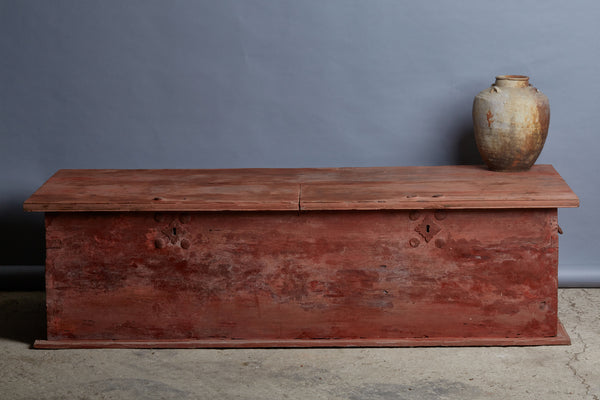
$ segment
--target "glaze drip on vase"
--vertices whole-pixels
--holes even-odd
[[[502,75],[496,77],[495,83],[489,88],[482,91],[475,97],[473,105],[473,117],[475,137],[478,149],[484,161],[492,171],[526,171],[534,164],[542,150],[547,136],[550,116],[550,110],[548,98],[541,92],[529,84],[529,77],[521,75]]]

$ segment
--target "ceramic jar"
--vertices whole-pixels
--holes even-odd
[[[528,170],[535,162],[541,152],[547,136],[550,114],[549,102],[547,97],[537,89],[529,84],[529,77],[520,75],[504,75],[496,77],[495,83],[489,88],[482,91],[475,97],[473,105],[473,117],[475,137],[478,149],[484,161],[492,171],[521,171]]]

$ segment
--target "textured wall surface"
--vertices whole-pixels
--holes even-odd
[[[21,203],[59,168],[171,168],[438,165],[481,162],[472,137],[471,107],[474,96],[501,74],[524,74],[550,98],[552,114],[548,139],[538,163],[552,163],[580,197],[582,208],[559,211],[560,223],[565,233],[561,238],[560,261],[562,277],[571,268],[600,265],[600,247],[595,244],[600,219],[597,128],[600,124],[600,81],[596,76],[600,57],[600,3],[591,0],[559,1],[507,1],[501,4],[487,2],[319,0],[91,1],[0,1],[0,265],[43,264],[43,217],[22,212]]]

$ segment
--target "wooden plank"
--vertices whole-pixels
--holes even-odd
[[[282,340],[329,339],[352,341],[367,338],[392,342],[400,338],[487,338],[556,337],[558,237],[556,208],[521,210],[481,210],[353,212],[338,212],[136,213],[47,213],[47,304],[49,340],[122,340],[126,341],[183,340],[234,340],[283,344]]]
[[[350,172],[345,178],[309,182],[302,185],[300,206],[302,210],[373,210],[396,209],[454,209],[477,208],[487,209],[504,208],[536,208],[575,207],[579,206],[579,200],[551,165],[536,165],[530,171],[511,173],[499,173],[477,166],[413,167],[381,169],[361,169],[354,178]]]
[[[409,338],[387,339],[334,339],[248,340],[69,340],[35,340],[34,349],[93,349],[110,348],[114,349],[137,348],[144,349],[211,348],[280,348],[359,347],[455,347],[478,346],[528,346],[551,345],[570,345],[571,341],[566,331],[559,321],[556,336],[546,337],[490,338],[486,337],[456,338],[449,337],[439,338]]]
[[[579,199],[550,165],[536,165],[528,172],[506,173],[493,172],[478,166],[344,168],[180,170],[60,170],[25,202],[24,207],[27,211],[249,211],[267,210],[278,211],[329,210],[374,210],[456,208],[541,208],[578,207]]]
[[[234,210],[254,211],[259,210],[290,211],[298,211],[298,185],[292,182],[285,183],[285,171],[262,170],[258,171],[242,170],[60,170],[26,201],[24,207],[28,211],[153,211],[211,211]],[[277,180],[278,172],[282,174],[281,179]]]

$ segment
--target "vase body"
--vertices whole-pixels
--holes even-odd
[[[547,136],[550,116],[550,110],[548,98],[537,89],[529,84],[529,77],[520,75],[504,75],[496,77],[496,82],[489,88],[482,91],[475,97],[473,105],[473,117],[475,137],[478,149],[484,161],[492,171],[522,171],[527,170],[534,164],[542,150]]]

